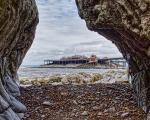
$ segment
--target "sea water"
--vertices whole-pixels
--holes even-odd
[[[59,75],[57,74],[61,75],[74,74],[83,72],[86,73],[105,73],[111,69],[80,69],[64,68],[44,68],[28,67],[21,67],[19,70],[18,74],[20,78],[35,78],[48,77],[54,75]],[[119,71],[125,71],[125,69],[112,69],[110,70]]]

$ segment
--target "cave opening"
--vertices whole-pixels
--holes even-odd
[[[122,57],[121,53],[119,52],[117,47],[111,43],[111,40],[114,44],[118,45],[117,44],[120,39],[117,32],[116,32],[111,29],[100,29],[96,31],[100,34],[98,34],[88,31],[84,24],[80,19],[75,8],[71,6],[70,5],[75,5],[75,3],[71,1],[68,0],[69,4],[66,4],[66,1],[61,1],[59,4],[54,1],[42,1],[38,0],[37,3],[39,9],[39,13],[40,21],[37,31],[37,37],[33,46],[24,61],[24,63],[27,61],[34,61],[34,63],[39,64],[40,59],[41,60],[40,64],[43,64],[44,59],[55,59],[62,58],[63,56],[82,55],[100,54],[104,51],[103,56],[100,56],[100,58],[109,57]],[[105,72],[108,73],[105,77],[109,80],[110,84],[113,77],[112,83],[115,82],[114,79],[120,79],[114,76],[119,73],[119,77],[122,79],[121,77],[124,76],[124,72],[122,75],[122,70],[118,69],[118,73],[116,73],[113,70],[114,74],[110,75],[109,72]],[[127,101],[129,102],[129,103],[134,101],[134,97],[132,96],[130,97],[125,94],[127,93],[123,93],[123,97],[121,92],[118,98],[113,96],[114,98],[119,99],[127,97],[132,100]],[[121,87],[127,88],[130,87],[125,85],[125,86],[120,87],[119,85],[115,87],[116,91],[125,91],[129,91],[132,89],[125,89],[125,90]],[[77,76],[70,76],[67,78],[75,80],[72,83],[75,81],[80,83],[80,77],[78,80],[79,75]],[[97,82],[97,78],[100,79],[103,77],[98,74],[94,74],[96,75],[92,78],[95,83]],[[108,91],[106,90],[108,92],[109,92],[111,97],[111,95],[116,95],[111,92],[111,89],[109,91],[109,88],[113,88],[114,84],[111,84],[110,85],[110,87],[108,84]],[[86,71],[81,71],[77,68],[77,72],[80,72],[81,76],[88,76],[88,74],[83,73]],[[85,94],[85,99],[82,99],[83,104],[86,103],[86,98],[87,99],[92,103],[86,95]],[[37,74],[41,75],[44,70],[43,68],[42,70],[41,70],[35,74],[35,76],[39,76]],[[48,60],[47,62],[46,60],[46,65],[52,64],[55,61]],[[83,85],[81,89],[83,89],[82,93],[87,92],[85,89],[88,89]],[[43,80],[40,84],[40,81],[39,83],[33,82],[34,85],[37,85],[44,84]],[[66,98],[68,93],[67,93],[62,90],[62,96],[66,96]],[[58,75],[59,80],[56,78],[53,79],[53,81],[60,81],[60,77]],[[93,89],[98,89],[96,84],[94,84]],[[121,109],[126,109],[121,106],[121,102],[116,104],[122,107]],[[66,8],[61,8],[64,7],[60,5],[68,5],[70,6],[66,6]],[[61,71],[65,72],[69,72],[64,69],[61,69]],[[114,111],[116,108],[112,107],[110,110]],[[128,77],[125,77],[126,81],[123,84],[128,81]],[[96,107],[91,105],[92,109],[96,109]],[[59,61],[62,64],[66,64],[65,62]],[[69,69],[70,73],[74,73],[74,71],[70,70]],[[96,70],[93,69],[90,71],[91,73]],[[117,39],[117,40],[112,41],[112,38]],[[30,70],[26,71],[25,72],[25,73],[30,72]],[[86,111],[83,111],[83,114],[86,114]],[[98,71],[96,72],[101,72],[106,70],[101,70],[103,71]],[[103,85],[98,87],[103,88]],[[68,48],[63,49],[64,46]],[[105,97],[103,98],[108,102]],[[77,104],[75,99],[74,103]],[[111,106],[112,104],[106,103]],[[69,13],[73,14],[73,16],[69,14]],[[122,49],[118,49],[121,51],[122,53]],[[56,73],[59,71],[53,71]],[[71,89],[74,89],[73,85]],[[109,108],[106,107],[106,109],[109,109]],[[46,89],[50,89],[48,88],[46,87]],[[45,91],[45,95],[47,95],[46,93]],[[43,98],[46,96],[42,96]],[[104,37],[100,36],[103,35]],[[114,93],[115,91],[112,90]],[[102,95],[100,98],[103,97]],[[124,105],[127,107],[129,106]],[[109,77],[107,77],[108,74]],[[63,114],[66,115],[66,113]],[[106,56],[109,55],[111,56]],[[32,77],[34,76],[33,74]],[[65,80],[67,79],[62,79]],[[65,82],[68,84],[66,81]],[[63,88],[58,88],[61,89]],[[106,93],[101,93],[104,94]],[[57,116],[52,116],[55,117]]]
[[[64,67],[72,68],[72,64],[79,69],[81,68],[90,69],[97,68],[104,69],[108,68],[112,69],[119,68],[123,68],[127,69],[128,66],[119,50],[111,41],[104,37],[94,32],[89,31],[86,27],[85,22],[80,20],[75,2],[76,1],[63,1],[58,4],[54,2],[56,0],[51,1],[47,0],[45,1],[37,0],[37,5],[39,12],[39,18],[40,20],[37,29],[34,43],[24,59],[22,66],[19,70],[19,77],[22,79],[27,75],[32,78],[37,78],[37,76],[42,77],[49,74],[56,74],[64,70],[49,70],[43,69],[43,71],[38,69],[34,69],[35,74],[28,70],[23,70],[27,67],[35,67],[39,68],[40,64],[43,68],[45,64],[50,68],[55,68]],[[92,55],[96,55],[96,63],[92,67],[89,63]],[[76,57],[77,61],[72,60],[66,61],[72,57],[72,58]],[[68,69],[68,72],[70,73],[73,71]],[[129,76],[124,79],[128,80]],[[82,72],[85,70],[78,70]],[[94,73],[97,71],[93,69]],[[100,63],[104,63],[101,66]],[[65,6],[65,8],[61,7]],[[88,71],[91,72],[92,70]],[[126,71],[128,70],[123,70]]]
[[[39,11],[40,17],[40,21],[43,17],[45,22],[40,22],[39,26],[42,24],[47,27],[41,27],[36,36],[35,35],[36,27],[39,21],[38,17],[38,12],[36,4],[34,0],[22,0],[14,1],[6,0],[4,1],[0,1],[0,34],[1,38],[0,43],[0,94],[0,120],[19,120],[23,118],[27,120],[33,120],[41,118],[47,120],[55,118],[59,120],[63,118],[68,119],[72,118],[76,120],[77,118],[86,119],[111,119],[114,117],[116,119],[121,119],[126,118],[140,120],[145,119],[147,114],[148,115],[147,119],[149,120],[150,101],[150,90],[149,88],[150,84],[149,80],[150,76],[150,59],[149,55],[150,51],[149,30],[150,32],[149,23],[150,25],[149,8],[150,3],[148,0],[142,1],[139,0],[134,2],[130,1],[123,1],[125,2],[106,0],[101,1],[99,0],[76,0],[76,3],[80,17],[86,21],[86,25],[89,30],[99,33],[88,32],[85,26],[83,27],[75,22],[73,15],[75,15],[77,20],[79,18],[76,14],[76,7],[70,5],[75,3],[70,0],[65,1],[47,0],[38,0],[36,1],[39,6],[39,10],[43,8],[44,12]],[[115,84],[98,83],[107,76],[109,81],[111,76],[115,80],[116,71],[109,72],[104,70],[100,71],[106,73],[102,74],[92,73],[95,69],[91,69],[88,74],[81,72],[79,74],[71,76],[57,75],[51,78],[45,79],[38,77],[34,80],[29,80],[25,75],[36,76],[42,74],[46,76],[50,74],[45,72],[43,66],[36,67],[40,59],[44,60],[46,55],[55,54],[52,56],[60,55],[69,54],[74,51],[75,54],[80,53],[83,49],[88,50],[92,44],[93,46],[92,51],[97,50],[95,46],[109,49],[113,53],[110,47],[112,44],[108,45],[112,41],[114,43],[127,61],[129,65],[129,71],[132,81],[132,89],[127,82]],[[25,65],[29,65],[27,69],[24,71],[23,80],[19,80],[22,85],[18,85],[18,70],[28,50],[32,45],[34,37],[39,37],[39,41],[35,42],[32,49],[29,52],[23,63]],[[85,39],[80,45],[77,43],[81,36]],[[48,35],[47,41],[43,44],[39,43]],[[119,74],[117,79],[122,77],[122,71],[119,70]],[[106,38],[110,40],[106,42],[99,41]],[[51,53],[43,52],[43,50],[52,51]],[[28,55],[32,56],[33,60],[29,59]],[[77,82],[80,84],[70,84],[71,83]],[[96,38],[91,38],[92,34],[96,37]],[[78,45],[81,49],[75,49]],[[85,83],[89,80],[90,84],[86,84]],[[87,79],[83,82],[80,82],[85,78]],[[138,104],[145,112],[137,106]],[[56,27],[55,22],[56,22],[59,27]],[[75,36],[70,36],[72,32]],[[72,49],[67,49],[70,45]],[[58,38],[62,41],[57,42]],[[25,68],[22,65],[20,69]],[[41,67],[43,68],[38,71],[37,70]],[[60,85],[57,83],[63,81]],[[40,56],[38,59],[35,55]],[[20,89],[22,96],[20,97]],[[135,92],[137,96],[133,96]],[[80,28],[85,28],[84,31]],[[84,45],[89,46],[84,48]],[[31,64],[33,69],[31,71]],[[73,42],[72,47],[70,44]],[[103,44],[106,43],[107,47]],[[66,16],[63,19],[62,16]],[[51,20],[47,19],[51,17]],[[50,34],[52,31],[52,37]],[[91,84],[93,82],[97,84]],[[27,113],[27,107],[29,111]],[[63,48],[65,45],[66,49]],[[24,62],[28,61],[27,64]],[[62,71],[65,72],[64,68]],[[34,72],[38,74],[35,75]]]
[[[69,6],[66,6],[66,9],[62,9],[63,5],[66,5],[66,2],[63,1],[59,3],[59,4],[54,1],[42,1],[38,0],[37,3],[39,9],[40,21],[37,31],[37,37],[33,46],[24,61],[24,64],[26,61],[30,61],[33,59],[35,66],[37,63],[38,65],[40,60],[42,60],[42,65],[45,58],[49,60],[45,61],[47,66],[48,65],[52,64],[55,62],[57,63],[66,65],[66,61],[54,61],[50,59],[53,58],[58,59],[75,55],[77,56],[80,55],[80,57],[84,55],[90,55],[100,53],[101,53],[103,50],[105,55],[108,54],[113,56],[111,57],[122,57],[120,53],[121,51],[124,55],[122,56],[127,59],[131,56],[126,53],[126,48],[122,49],[120,49],[124,43],[122,42],[120,45],[119,41],[123,39],[123,35],[122,34],[126,34],[128,33],[124,33],[120,34],[112,29],[106,28],[99,29],[95,28],[91,28],[89,27],[87,22],[87,26],[88,26],[90,30],[95,31],[99,34],[87,31],[85,26],[83,26],[83,24],[79,18],[76,11],[73,10],[77,10],[72,6],[69,5],[73,4],[75,5],[75,3],[71,1],[67,1]],[[70,79],[75,79],[78,83],[81,79],[76,78],[80,76],[75,77],[70,77],[69,75]],[[44,71],[44,69],[39,72],[35,75],[39,74]],[[100,78],[102,77],[96,74],[96,77]],[[36,85],[40,84],[35,82],[32,82]],[[74,73],[71,69],[69,73]],[[93,82],[95,82],[97,78],[94,78]],[[105,56],[100,56],[100,58],[104,58]],[[66,72],[68,71],[66,71],[61,69],[61,71]],[[78,68],[76,72],[80,72]],[[128,77],[124,78],[128,81]],[[131,48],[131,46],[124,46],[127,47]],[[112,41],[115,45],[114,45],[110,42]],[[96,49],[96,48],[102,48],[97,50]],[[123,72],[120,69],[119,72]],[[53,71],[57,73],[59,71]],[[85,74],[83,75],[87,76],[89,75]],[[93,69],[89,72],[94,71]],[[61,81],[57,79],[56,81]],[[80,73],[83,74],[83,71]],[[72,13],[72,15],[70,14],[68,13]],[[79,23],[77,22],[75,21],[79,21]],[[119,78],[115,78],[113,79],[117,79]],[[67,93],[63,93],[61,94],[65,94]],[[43,41],[40,40],[43,39]],[[118,50],[119,48],[120,52]],[[71,63],[74,64],[74,62]],[[107,78],[110,79],[112,78]]]

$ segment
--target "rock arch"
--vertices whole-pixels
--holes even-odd
[[[25,112],[26,111],[26,107],[15,98],[19,95],[20,95],[19,88],[18,84],[17,83],[18,78],[17,75],[17,71],[22,62],[23,59],[27,51],[30,47],[34,38],[36,26],[38,22],[38,14],[36,5],[34,0],[0,0],[0,120],[20,120],[21,114]]]
[[[137,95],[137,99],[139,106],[143,107],[143,108],[146,112],[150,114],[149,112],[150,110],[150,0],[76,0],[76,2],[78,9],[80,17],[85,20],[87,25],[88,29],[96,32],[106,37],[107,39],[112,41],[118,48],[126,59],[128,61],[130,70],[130,74],[132,78],[132,85]]]
[[[82,18],[86,20],[87,26],[90,30],[95,31],[104,36],[110,40],[116,45],[123,55],[127,60],[130,66],[130,73],[132,77],[132,84],[137,94],[137,99],[140,106],[148,113],[150,110],[150,46],[150,0],[76,0],[77,5],[79,10],[79,14]],[[38,22],[38,14],[36,5],[34,0],[0,0],[0,64],[0,120],[20,120],[18,113],[22,113],[26,111],[26,107],[18,101],[15,97],[19,95],[19,87],[16,82],[18,78],[17,77],[17,71],[27,51],[30,47],[34,38],[36,26]]]

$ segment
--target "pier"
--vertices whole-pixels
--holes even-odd
[[[82,65],[93,64],[93,65],[97,64],[96,65],[98,64],[103,65],[107,65],[111,67],[113,65],[115,65],[119,67],[127,67],[127,63],[125,59],[121,57],[117,58],[109,58],[99,59],[95,59],[92,61],[89,60],[91,59],[75,59],[69,60],[71,59],[67,60],[66,59],[64,60],[44,60],[44,65],[69,65],[67,64]]]

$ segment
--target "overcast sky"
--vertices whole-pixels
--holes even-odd
[[[79,18],[74,0],[36,0],[39,11],[40,22],[37,28],[36,37],[33,44],[31,48],[28,52],[24,60],[23,65],[36,65],[43,64],[43,60],[46,59],[58,59],[63,56],[78,55],[83,55],[90,56],[91,54],[95,54],[100,57],[120,57],[121,55],[117,48],[111,42],[107,40],[103,37],[94,32],[89,31],[86,27],[85,22]]]

